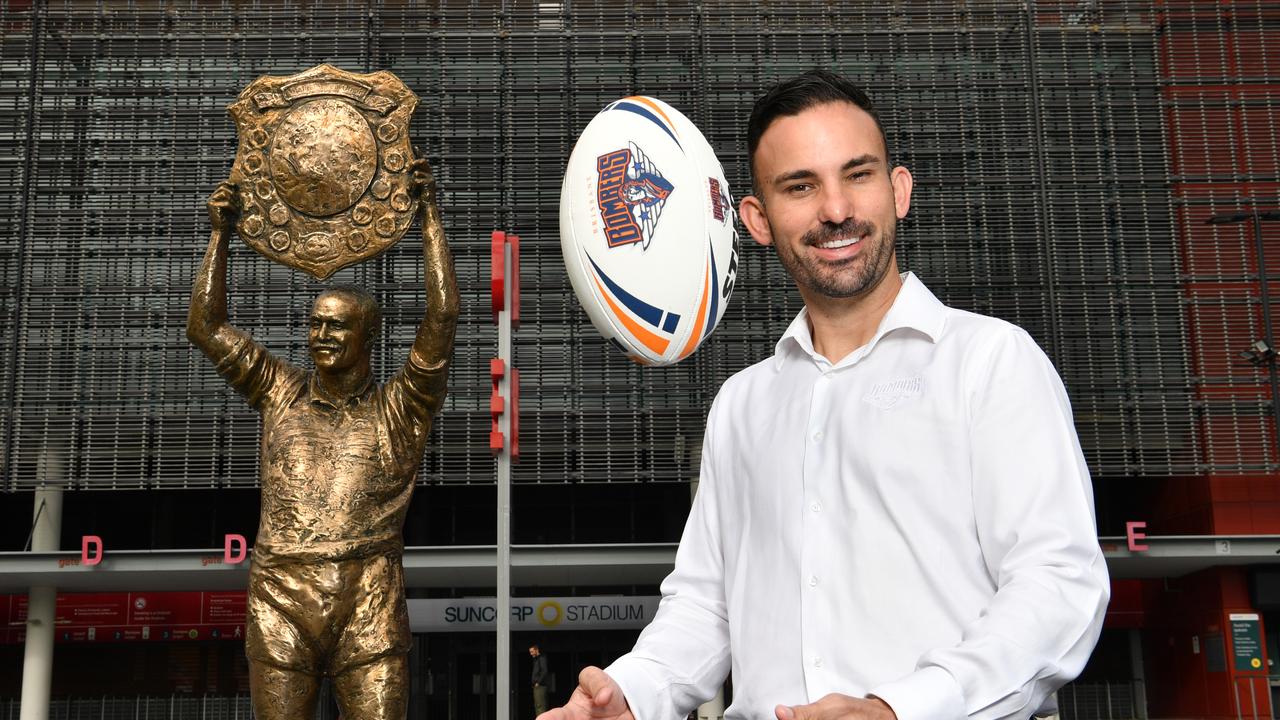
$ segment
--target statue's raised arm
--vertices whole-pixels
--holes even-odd
[[[412,351],[414,360],[425,368],[435,368],[447,363],[452,353],[456,323],[459,311],[459,297],[451,253],[446,241],[436,197],[436,184],[427,159],[419,157],[412,165],[412,180],[414,189],[418,193],[423,236],[424,264],[424,275],[426,294],[426,310],[417,332]]]
[[[454,344],[455,329],[459,311],[459,297],[451,253],[447,244],[436,199],[436,184],[427,160],[420,157],[412,165],[412,186],[419,197],[420,218],[422,223],[426,301],[425,313],[418,327],[409,358],[399,374],[388,383],[390,395],[404,401],[403,409],[429,428],[430,421],[442,405],[446,390],[445,380]],[[416,437],[410,445],[420,445],[426,437]]]
[[[229,244],[238,211],[236,185],[226,180],[210,196],[207,207],[212,229],[208,248],[194,281],[188,315],[187,338],[212,361],[217,372],[256,409],[262,410],[277,383],[287,374],[300,372],[253,341],[249,333],[233,326],[229,321],[227,307],[227,271]]]
[[[228,321],[226,280],[229,243],[237,212],[235,186],[228,182],[222,182],[207,200],[207,209],[212,228],[208,248],[193,284],[188,316],[187,338],[207,356],[216,363],[233,351],[248,335],[232,326]]]

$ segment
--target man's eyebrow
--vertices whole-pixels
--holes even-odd
[[[864,165],[873,165],[879,163],[881,159],[877,156],[869,153],[851,159],[842,166],[842,171],[846,171]]]
[[[773,180],[773,185],[778,185],[795,180],[815,178],[816,174],[813,170],[802,169],[778,175]]]
[[[815,178],[817,175],[815,171],[808,169],[801,169],[781,174],[775,177],[772,184],[776,186],[791,181]],[[847,161],[840,169],[844,172],[865,165],[874,165],[880,163],[880,158],[873,154],[868,153],[853,158]]]

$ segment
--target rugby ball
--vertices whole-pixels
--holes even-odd
[[[739,260],[734,204],[722,167],[707,141],[691,121],[671,106],[652,97],[632,96],[608,104],[583,130],[568,161],[560,197],[561,245],[568,275],[577,297],[597,330],[630,358],[644,365],[669,365],[688,357],[708,338],[723,315],[733,289]]]

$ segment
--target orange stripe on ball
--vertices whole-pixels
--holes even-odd
[[[633,336],[649,349],[660,356],[664,353],[669,345],[668,341],[648,331],[627,315],[613,300],[598,280],[593,277],[592,279],[599,291],[600,296],[603,297],[616,318],[630,331]]]
[[[706,269],[704,284],[704,291],[702,295],[699,307],[695,326],[688,342],[686,346],[680,355],[680,359],[683,359],[692,353],[698,344],[701,335],[706,313],[710,284],[710,269],[709,265]]]
[[[678,134],[675,124],[670,120],[659,106],[646,97],[642,96],[632,96],[625,99],[642,103],[660,115],[665,120],[672,132]]]

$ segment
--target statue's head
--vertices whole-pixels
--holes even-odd
[[[374,298],[362,288],[350,284],[329,288],[317,297],[311,311],[308,336],[310,353],[317,369],[326,372],[343,372],[368,363],[381,322],[381,312]]]

